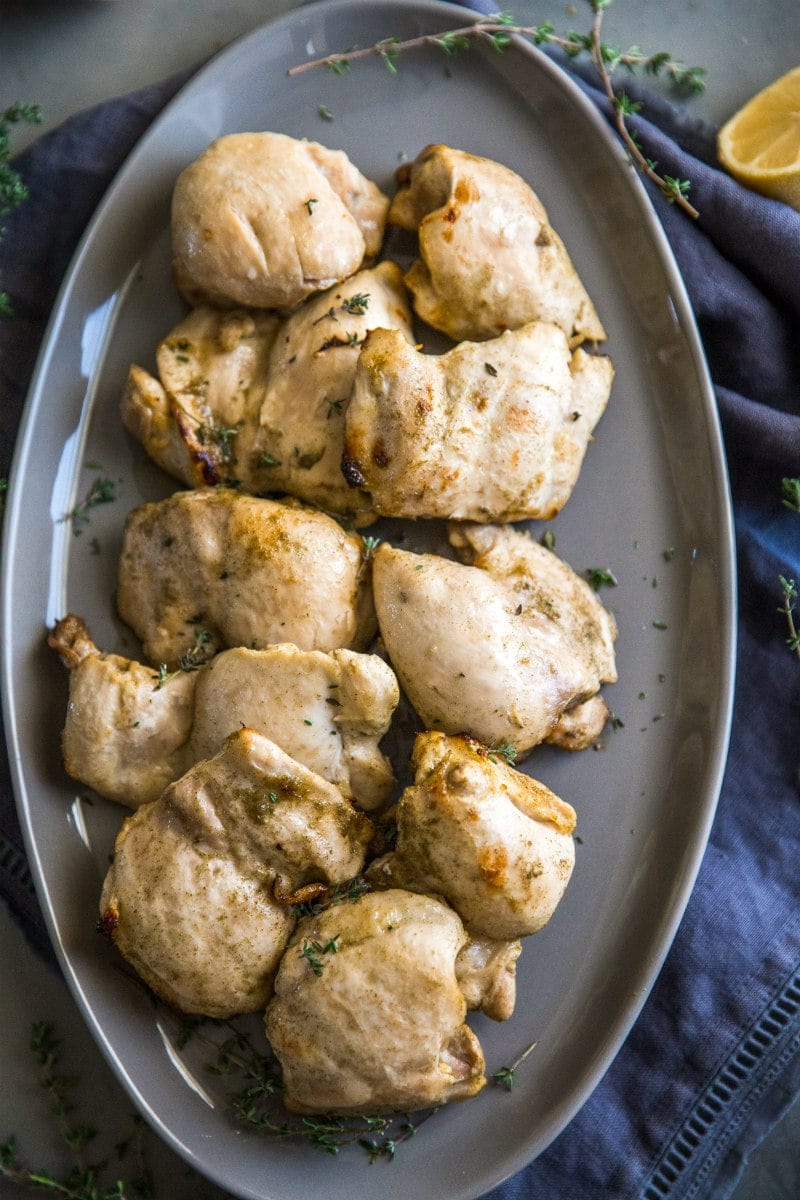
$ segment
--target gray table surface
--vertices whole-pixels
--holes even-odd
[[[41,104],[44,126],[20,130],[15,143],[19,148],[72,113],[165,76],[205,58],[236,38],[296,5],[290,0],[27,0],[23,4],[0,0],[0,109],[18,99]],[[639,0],[617,0],[605,19],[606,36],[624,46],[635,44],[650,52],[662,49],[709,72],[706,94],[689,102],[695,114],[720,124],[761,87],[800,63],[800,10],[792,0]],[[83,1080],[81,1093],[88,1112],[112,1140],[127,1128],[129,1105],[91,1039],[62,983],[33,955],[4,912],[0,911],[0,1074],[0,1140],[16,1130],[21,1147],[36,1165],[58,1166],[62,1151],[47,1119],[46,1102],[37,1087],[26,1046],[31,1020],[52,1019],[63,1033],[69,1069],[79,1068]],[[735,1200],[796,1200],[800,1192],[800,1104],[796,1105],[754,1154],[734,1195]],[[177,1200],[219,1200],[223,1193],[191,1176],[173,1154],[152,1137],[147,1151],[158,1182],[158,1194]],[[521,0],[507,5],[522,24],[551,20],[558,30],[589,28],[588,10],[583,0],[568,4],[551,0]],[[19,1195],[19,1188],[0,1182],[0,1197]]]

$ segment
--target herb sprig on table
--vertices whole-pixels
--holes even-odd
[[[369,47],[354,49],[302,63],[289,69],[290,77],[323,66],[338,76],[344,74],[357,59],[380,56],[390,73],[397,74],[397,61],[405,52],[424,47],[435,47],[450,57],[469,48],[473,42],[482,43],[501,53],[510,44],[512,35],[527,37],[536,45],[557,45],[571,60],[587,55],[593,64],[603,90],[613,110],[615,126],[632,163],[657,186],[666,199],[695,219],[699,214],[689,200],[690,181],[659,174],[658,163],[647,156],[641,146],[636,131],[630,127],[629,118],[641,110],[641,104],[631,100],[624,90],[616,92],[611,77],[618,68],[668,80],[676,90],[685,94],[698,94],[704,90],[705,69],[685,64],[664,50],[648,55],[635,46],[625,50],[604,40],[602,36],[603,15],[613,0],[586,0],[593,16],[589,32],[579,33],[573,30],[558,35],[550,21],[531,26],[518,24],[512,14],[503,11],[451,30],[404,40],[390,35]]]
[[[19,172],[10,165],[11,145],[11,126],[20,123],[36,124],[41,122],[41,114],[39,106],[17,102],[4,110],[0,116],[0,218],[6,216],[18,207],[28,196],[28,190]],[[0,288],[0,315],[9,315],[11,311],[11,301],[7,292]],[[5,228],[0,224],[0,240],[5,235]]]
[[[72,1164],[65,1174],[57,1176],[46,1169],[35,1169],[22,1158],[13,1135],[0,1142],[0,1178],[19,1186],[53,1193],[69,1200],[147,1200],[155,1195],[153,1181],[144,1159],[143,1123],[139,1117],[132,1117],[133,1125],[131,1136],[114,1146],[113,1158],[91,1161],[87,1152],[98,1133],[78,1117],[73,1095],[76,1078],[61,1072],[61,1044],[51,1024],[39,1021],[32,1026],[29,1046],[38,1064],[38,1080],[47,1097],[49,1112],[54,1121],[60,1139],[68,1149]]]

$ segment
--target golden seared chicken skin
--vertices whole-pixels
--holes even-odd
[[[343,152],[271,132],[246,132],[220,137],[180,174],[174,188],[171,219],[174,279],[180,291],[191,304],[208,302],[218,306],[287,309],[353,274],[380,249],[389,202],[376,185],[362,175]]]
[[[269,737],[290,756],[335,786],[362,808],[375,809],[388,802],[395,782],[389,761],[377,747],[400,697],[396,679],[383,659],[346,650],[302,651],[290,644],[273,645],[258,652],[241,647],[222,652],[193,672],[177,671],[159,679],[159,672],[122,656],[100,653],[81,618],[70,615],[58,622],[48,640],[70,671],[70,695],[61,745],[66,773],[95,789],[99,794],[132,808],[157,799],[165,787],[196,762],[213,756],[232,732],[244,726]]]
[[[585,749],[601,730],[608,714],[602,700],[593,701],[602,683],[616,678],[612,660],[600,649],[594,662],[586,649],[587,641],[609,648],[617,629],[591,589],[564,564],[554,571],[558,586],[549,591],[544,577],[538,582],[527,535],[511,529],[493,529],[494,537],[505,542],[510,556],[516,556],[518,574],[495,573],[492,564],[467,565],[430,554],[417,555],[382,544],[374,554],[373,587],[380,632],[390,660],[404,690],[426,727],[453,735],[466,733],[488,746],[510,745],[520,757],[544,740],[557,741],[574,749]],[[560,611],[562,584],[582,611],[576,637],[576,615]],[[564,721],[571,722],[573,737],[563,738]]]
[[[467,1006],[456,975],[456,957],[468,940],[459,917],[438,899],[395,889],[364,894],[352,903],[339,903],[300,921],[275,977],[275,994],[266,1011],[266,1033],[283,1069],[286,1108],[299,1112],[347,1113],[409,1111],[474,1096],[485,1083],[483,1054],[477,1039],[464,1021]]]
[[[221,648],[237,646],[256,648],[287,641],[303,649],[360,648],[369,642],[375,625],[363,539],[345,531],[330,517],[308,508],[240,494],[231,488],[211,488],[177,493],[163,501],[141,505],[130,512],[126,520],[118,577],[117,603],[119,614],[141,640],[147,661],[177,669],[183,656],[195,655],[195,665]]]
[[[372,882],[441,896],[458,912],[469,934],[502,942],[535,934],[550,920],[567,886],[574,864],[575,811],[539,782],[512,768],[496,753],[471,740],[432,732],[417,737],[412,758],[416,781],[404,791],[397,808],[397,840],[395,850],[372,864],[367,875]]]
[[[231,477],[248,493],[282,492],[363,523],[373,518],[368,497],[348,487],[341,473],[345,418],[360,350],[368,332],[375,328],[398,328],[407,340],[413,340],[408,306],[400,268],[388,261],[365,270],[308,301],[283,322],[264,312],[223,312],[206,306],[193,310],[159,346],[156,354],[158,379],[133,364],[122,399],[122,417],[126,427],[161,467],[191,487],[218,484]]]
[[[419,234],[419,256],[405,277],[414,298],[414,308],[420,317],[455,340],[483,340],[538,320],[556,323],[572,342],[605,339],[605,332],[594,307],[538,197],[521,177],[502,164],[442,145],[428,145],[413,163],[404,165],[397,174],[401,185],[390,209],[389,221]]]
[[[360,356],[345,424],[344,474],[350,484],[369,491],[374,509],[383,516],[449,518],[487,522],[553,517],[571,496],[594,428],[607,405],[614,370],[608,358],[571,350],[563,332],[554,324],[534,323],[485,343],[466,342],[439,356],[422,354],[394,329],[370,332]]]
[[[122,826],[100,900],[100,927],[155,993],[182,1012],[221,1017],[262,1009],[270,997],[274,973],[295,923],[290,903],[355,876],[360,871],[371,832],[371,821],[352,807],[336,788],[294,761],[269,740],[247,729],[232,735],[217,756],[200,763],[167,788],[160,799],[137,810]]]

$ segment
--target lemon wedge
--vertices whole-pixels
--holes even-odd
[[[760,193],[780,200],[800,210],[800,66],[781,77],[754,97],[723,126],[718,135],[718,150],[720,161],[733,177],[746,186]]]

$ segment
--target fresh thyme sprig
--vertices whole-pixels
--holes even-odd
[[[45,1170],[34,1170],[22,1160],[13,1134],[0,1144],[0,1177],[14,1184],[52,1192],[68,1200],[147,1200],[154,1196],[153,1180],[145,1164],[141,1136],[142,1128],[140,1118],[134,1117],[134,1133],[115,1147],[116,1161],[113,1167],[108,1161],[89,1162],[86,1149],[96,1136],[94,1129],[78,1119],[71,1093],[77,1079],[60,1072],[61,1044],[50,1023],[37,1022],[32,1027],[29,1045],[38,1063],[40,1084],[49,1099],[49,1112],[56,1122],[60,1138],[69,1150],[73,1165],[66,1175],[60,1178]],[[135,1174],[128,1180],[120,1178],[118,1169],[132,1153],[136,1159]]]
[[[4,110],[0,116],[0,217],[9,214],[28,198],[28,190],[19,172],[9,165],[11,149],[11,126],[18,123],[38,124],[42,120],[39,106],[17,102]],[[6,291],[0,289],[0,315],[10,315],[12,308],[10,298]],[[4,228],[0,226],[0,240],[5,232]]]
[[[350,1144],[366,1152],[371,1163],[380,1159],[393,1160],[399,1146],[410,1138],[437,1110],[425,1110],[412,1118],[405,1114],[390,1116],[364,1114],[345,1117],[325,1115],[296,1116],[281,1108],[282,1077],[279,1064],[266,1042],[263,1052],[256,1050],[248,1036],[228,1020],[196,1019],[183,1018],[178,1031],[178,1045],[181,1050],[194,1039],[211,1052],[212,1058],[206,1065],[211,1074],[239,1079],[243,1086],[228,1098],[232,1118],[242,1127],[274,1139],[302,1141],[328,1154],[334,1155]]]
[[[518,1068],[532,1052],[536,1047],[538,1043],[535,1039],[518,1057],[509,1067],[502,1067],[493,1073],[491,1077],[493,1083],[507,1091],[511,1091],[515,1083],[515,1073]]]
[[[332,306],[318,318],[313,321],[311,325],[315,325],[326,319],[339,320],[336,315],[337,311],[341,310],[351,315],[364,315],[369,305],[370,293],[359,294],[344,299],[339,306]]]
[[[694,219],[699,218],[699,212],[689,201],[687,197],[691,186],[690,181],[659,174],[656,162],[644,155],[635,131],[629,128],[627,118],[641,109],[641,104],[632,102],[623,91],[619,96],[615,93],[611,78],[611,73],[620,60],[609,53],[609,49],[601,38],[601,28],[604,9],[610,6],[611,0],[588,0],[594,14],[591,33],[591,57],[606,96],[613,109],[615,126],[631,160],[638,169],[657,186],[669,203],[676,204]],[[683,73],[679,77],[691,88],[693,79],[695,92],[703,89],[702,74],[699,68],[683,68]]]
[[[794,578],[790,579],[780,575],[779,579],[783,596],[783,604],[777,611],[784,613],[789,633],[786,643],[792,653],[796,653],[800,660],[800,636],[794,619],[794,615],[798,598],[798,594]]]
[[[338,943],[339,935],[337,934],[324,944],[318,940],[303,939],[300,956],[307,961],[315,976],[321,976],[324,970],[325,962],[321,956],[338,953],[339,948]]]
[[[657,164],[642,152],[636,133],[628,127],[628,118],[640,110],[641,105],[632,101],[624,92],[617,94],[610,79],[614,70],[621,66],[629,71],[665,77],[680,91],[691,94],[703,92],[705,85],[703,68],[690,66],[663,51],[648,55],[635,46],[624,50],[603,40],[601,36],[603,14],[612,0],[587,0],[593,14],[592,27],[587,35],[571,30],[563,35],[558,35],[550,21],[534,25],[518,25],[511,14],[504,11],[449,31],[402,40],[396,37],[387,37],[369,47],[354,49],[298,64],[287,71],[291,77],[323,66],[338,76],[345,73],[353,61],[372,56],[380,57],[392,75],[397,73],[397,61],[402,53],[430,45],[450,56],[467,49],[473,41],[484,42],[500,53],[510,44],[512,34],[527,37],[536,45],[559,46],[571,60],[588,53],[598,75],[604,92],[613,110],[615,126],[632,161],[638,169],[656,185],[668,201],[677,205],[693,218],[700,215],[687,198],[691,182],[658,173]]]
[[[487,748],[487,754],[490,761],[497,763],[501,760],[508,765],[514,765],[517,755],[515,747],[511,743],[506,742],[502,743],[495,743]]]
[[[113,480],[97,476],[92,482],[83,499],[69,512],[61,520],[71,520],[73,533],[76,536],[81,536],[84,528],[90,521],[89,513],[92,508],[104,504],[113,502],[117,499],[116,486]]]
[[[336,904],[344,902],[352,902],[372,890],[370,884],[361,876],[356,876],[352,880],[336,885],[329,891],[314,900],[298,903],[291,906],[293,913],[299,917],[314,915],[319,915],[324,909]]]
[[[188,673],[198,670],[208,661],[208,644],[211,640],[211,635],[206,629],[198,629],[195,633],[195,641],[193,646],[178,658],[178,668],[170,672],[164,662],[159,665],[156,684],[154,690],[160,690],[168,680],[183,672]]]

